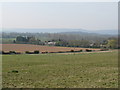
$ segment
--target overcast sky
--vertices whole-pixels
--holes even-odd
[[[50,2],[45,3],[39,2],[32,3],[28,2],[23,2],[15,3],[12,2],[8,3],[3,3],[2,6],[2,12],[0,15],[2,15],[2,27],[0,27],[1,28],[5,28],[9,29],[14,28],[69,28],[74,29],[78,28],[90,30],[107,30],[116,29],[119,27],[117,26],[118,20],[118,3],[112,2],[80,2],[76,3],[70,2],[72,3],[66,2],[67,3],[63,2],[57,3]]]

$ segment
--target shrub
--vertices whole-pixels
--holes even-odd
[[[71,52],[74,52],[74,50],[71,50]]]
[[[34,54],[34,52],[27,51],[24,53],[29,54]]]
[[[46,52],[40,52],[43,54],[48,53],[48,51],[44,51]]]
[[[16,54],[16,52],[14,51],[9,51],[10,54]]]
[[[26,55],[27,54],[31,53],[29,51],[25,51]]]
[[[2,51],[2,55],[3,54],[6,52]]]
[[[1,51],[0,53],[3,54],[22,54],[19,52],[11,51],[7,52]]]
[[[92,52],[92,50],[86,49],[86,52]]]
[[[65,53],[62,51],[58,51],[58,53]]]
[[[48,51],[44,52],[47,53],[48,53]]]
[[[2,51],[2,54],[10,54],[10,52],[6,52]]]
[[[41,52],[43,54],[47,52]]]
[[[16,70],[12,70],[13,73],[18,73],[18,71]]]
[[[100,51],[106,51],[110,49],[108,49],[100,49]]]
[[[37,50],[33,52],[35,53],[33,54],[39,54],[39,51]]]

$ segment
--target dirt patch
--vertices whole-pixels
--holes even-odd
[[[75,51],[83,50],[83,51],[87,49],[94,50],[95,51],[99,51],[100,49],[85,48],[78,48],[68,47],[64,47],[50,46],[44,46],[38,45],[24,44],[0,44],[0,47],[2,47],[2,50],[0,51],[7,51],[5,52],[10,51],[14,51],[24,53],[26,51],[32,51],[30,52],[37,50],[41,52],[50,52],[55,53],[53,52],[58,52],[62,51],[62,52],[74,50]]]

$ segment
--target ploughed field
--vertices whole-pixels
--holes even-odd
[[[64,55],[54,53],[48,54],[28,55],[29,54],[13,55],[2,55],[2,78],[3,88],[117,88],[118,86],[118,53],[117,51],[114,51],[110,52],[97,52],[99,53],[94,52],[90,53],[70,54],[62,54]]]
[[[0,44],[0,47],[2,47],[0,51],[6,51],[4,52],[14,51],[24,53],[26,51],[32,51],[30,52],[37,50],[40,52],[57,52],[64,51],[62,52],[66,51],[70,51],[72,50],[76,51],[85,50],[88,48],[80,48],[68,47],[64,47],[50,46],[44,46],[38,45],[24,44]],[[93,50],[98,51],[100,49],[91,49],[90,47],[90,50]]]

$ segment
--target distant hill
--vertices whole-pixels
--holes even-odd
[[[89,31],[85,30],[80,30],[78,31],[74,31],[66,32],[62,32],[60,33],[71,34],[78,34],[82,35],[80,34],[85,35],[91,35],[89,36],[94,35],[103,35],[114,36],[118,35],[118,30],[101,30],[95,31],[91,31],[87,30]]]
[[[118,34],[118,30],[99,30],[97,31],[92,31],[95,33],[100,34],[104,34],[113,35],[117,35]]]
[[[88,35],[92,34],[91,35],[95,34],[99,34],[102,35],[100,34],[105,35],[117,35],[118,34],[118,30],[98,30],[94,31],[92,30],[78,29],[68,29],[70,28],[64,29],[65,28],[58,29],[52,28],[54,29],[50,28],[52,29],[47,28],[49,29],[25,29],[19,28],[17,29],[3,29],[2,32],[15,32],[22,33],[26,32],[35,33],[62,33],[75,34],[87,34],[85,35],[90,34]]]

